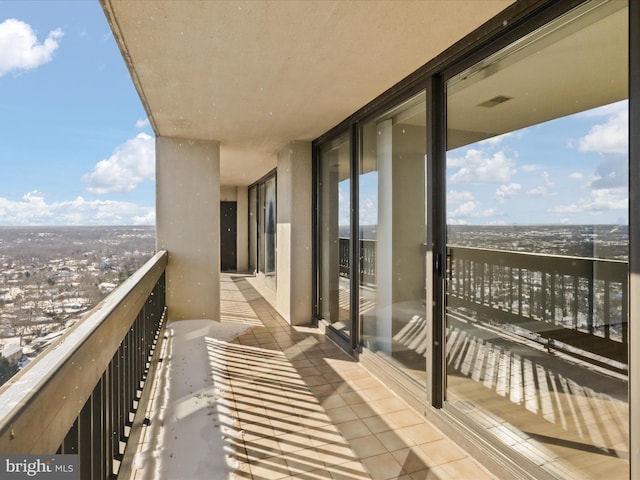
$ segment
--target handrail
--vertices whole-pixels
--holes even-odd
[[[514,334],[543,343],[546,348],[560,350],[600,365],[622,371],[627,370],[628,265],[626,261],[462,246],[449,244],[447,248],[447,311],[469,320],[512,330]],[[360,285],[376,287],[376,240],[360,240]],[[339,237],[339,275],[347,277],[351,274],[350,255],[351,242],[349,238]]]
[[[627,331],[628,265],[626,261],[496,250],[449,245],[447,268],[447,300],[449,313],[457,312],[474,321],[486,321],[496,325],[509,325],[518,329],[521,334],[528,332],[545,343],[548,348],[565,349],[590,361],[602,362],[610,367],[625,369],[627,361]]]
[[[141,316],[156,294],[157,306],[164,310],[164,276],[168,255],[166,251],[161,251],[95,307],[64,336],[42,353],[39,359],[31,364],[0,388],[0,451],[4,454],[53,454],[64,449],[65,438],[95,393],[95,389],[105,378],[112,383],[119,378],[117,374],[123,349],[136,350],[146,345],[146,326],[134,327],[134,322]],[[143,371],[144,360],[134,359],[134,369]],[[131,378],[132,374],[126,373],[126,378],[133,385],[138,380]],[[155,311],[151,315],[156,323],[160,323],[159,315]],[[115,388],[132,389],[127,386],[116,386]]]

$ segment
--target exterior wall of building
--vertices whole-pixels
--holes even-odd
[[[220,308],[219,286],[220,272],[219,232],[220,228],[219,144],[215,142],[196,141],[169,137],[156,137],[156,173],[157,203],[156,207],[157,249],[170,252],[166,273],[168,320],[197,319],[218,319]]]

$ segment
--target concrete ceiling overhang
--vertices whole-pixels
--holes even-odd
[[[292,140],[310,141],[322,134],[507,7],[513,0],[353,1],[180,1],[100,0],[156,135],[199,140],[219,141],[221,148],[221,184],[246,186],[276,166],[276,153]]]

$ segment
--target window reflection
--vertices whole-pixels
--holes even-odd
[[[264,275],[266,284],[273,288],[276,288],[275,266],[276,256],[276,175],[272,174],[249,189],[249,258],[250,268]]]
[[[359,178],[360,276],[360,315],[363,328],[363,342],[366,347],[380,355],[424,386],[426,382],[426,356],[427,349],[425,293],[425,189],[426,107],[425,94],[421,93],[393,110],[363,126]]]
[[[627,320],[628,260],[628,167],[627,2],[591,2],[453,78],[447,84],[448,145],[447,160],[447,399],[449,406],[558,478],[628,478]]]
[[[350,197],[351,193],[350,142],[347,134],[322,147],[320,153],[319,220],[319,254],[320,258],[319,287],[319,316],[327,321],[339,332],[347,336],[351,334],[350,284],[351,273],[350,256],[351,242]]]

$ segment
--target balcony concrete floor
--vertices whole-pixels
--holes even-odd
[[[168,325],[162,353],[164,357],[154,381],[154,393],[147,412],[151,424],[144,427],[133,465],[131,480],[175,478],[170,464],[178,465],[181,478],[279,479],[491,479],[495,478],[355,361],[350,358],[315,328],[289,326],[242,275],[223,274],[221,286],[222,306],[221,322],[198,321]]]

